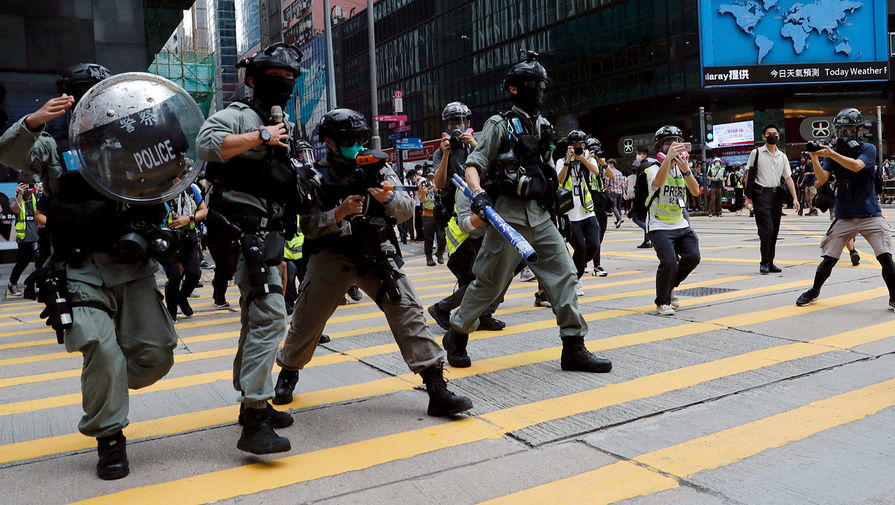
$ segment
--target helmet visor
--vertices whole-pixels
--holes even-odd
[[[303,148],[297,150],[296,155],[298,160],[303,163],[309,163],[313,164],[315,161],[315,152],[313,149]]]
[[[838,138],[849,138],[853,139],[857,138],[858,134],[858,126],[850,125],[844,125],[840,126],[834,126],[834,135]]]
[[[363,146],[365,146],[369,140],[369,136],[368,132],[347,132],[341,134],[338,139],[335,139],[337,146],[342,147],[350,147],[356,144]]]
[[[547,85],[546,81],[540,80],[527,80],[520,83],[522,87],[534,89],[546,90]]]
[[[459,130],[465,132],[469,127],[470,123],[468,119],[461,117],[450,117],[445,121],[446,131]]]

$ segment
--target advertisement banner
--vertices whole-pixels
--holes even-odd
[[[292,121],[296,122],[297,134],[299,138],[309,141],[315,148],[316,157],[320,159],[326,155],[326,146],[317,139],[316,129],[320,119],[327,111],[326,96],[326,63],[324,39],[323,34],[315,38],[300,47],[303,57],[300,65],[302,73],[296,80],[292,98],[287,102],[286,111]]]
[[[797,0],[793,2],[782,2],[778,0],[698,0],[700,25],[702,78],[704,87],[867,81],[887,81],[890,75],[886,0]]]

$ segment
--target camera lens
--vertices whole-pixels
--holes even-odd
[[[584,151],[582,150],[584,149],[579,146],[575,146],[574,149],[575,154],[580,156],[581,155],[582,155]]]

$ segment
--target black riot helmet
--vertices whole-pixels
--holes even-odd
[[[461,119],[470,120],[472,113],[468,106],[459,101],[455,101],[446,105],[442,112],[442,119],[446,121],[453,119]]]
[[[842,109],[833,119],[834,136],[838,138],[858,139],[858,133],[859,129],[865,126],[861,113],[855,108]]]
[[[586,141],[586,148],[596,155],[600,155],[603,154],[601,142],[597,138],[589,137]]]
[[[243,59],[237,63],[237,68],[246,68],[246,77],[260,75],[267,69],[272,68],[284,69],[292,72],[293,78],[297,78],[301,74],[300,63],[303,57],[302,53],[295,44],[289,45],[279,42],[269,46],[263,50]]]
[[[76,102],[94,85],[106,78],[111,77],[112,73],[104,66],[94,63],[81,63],[69,67],[62,71],[57,80],[57,91],[61,94],[67,94],[73,96]]]
[[[675,139],[680,142],[684,136],[680,128],[672,125],[665,125],[658,129],[655,134],[655,138],[654,149],[657,151],[661,151],[662,145],[667,139]]]
[[[313,164],[315,160],[315,151],[312,145],[307,141],[303,139],[300,139],[295,142],[295,156],[303,163]]]
[[[543,90],[549,82],[549,79],[545,68],[538,62],[539,54],[534,51],[524,51],[526,54],[526,60],[515,65],[511,68],[505,76],[503,84],[505,90],[508,90],[510,86],[523,87],[538,87]]]
[[[570,143],[586,142],[588,136],[582,131],[577,129],[572,131],[568,134],[567,138]]]
[[[329,148],[330,153],[335,155],[336,160],[344,164],[353,164],[358,153],[363,150],[363,146],[368,142],[370,129],[363,115],[352,109],[337,108],[330,111],[323,115],[318,125],[318,138],[323,144],[327,138],[333,141],[335,149]]]

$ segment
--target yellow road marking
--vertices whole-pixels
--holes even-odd
[[[483,502],[480,505],[580,504],[603,505],[678,487],[677,478],[685,478],[696,473],[729,465],[755,455],[870,416],[895,405],[895,378],[886,381],[841,394],[781,413],[635,457],[630,461],[622,461],[594,470]]]
[[[888,322],[823,338],[811,342],[784,345],[658,374],[604,387],[614,389],[603,397],[600,389],[589,392],[590,396],[571,395],[565,404],[560,398],[531,404],[529,409],[510,413],[503,422],[509,426],[515,416],[520,416],[519,423],[538,412],[538,419],[550,420],[543,416],[556,415],[560,418],[580,412],[558,415],[566,409],[579,409],[584,405],[594,405],[602,398],[604,402],[634,394],[634,399],[662,394],[665,390],[649,395],[651,389],[672,387],[672,390],[699,383],[698,377],[707,375],[706,381],[758,368],[881,340],[895,334],[895,322]],[[299,409],[380,394],[411,390],[419,381],[412,373],[363,383],[301,394],[285,408]],[[145,438],[200,429],[232,422],[237,411],[235,405],[192,413],[133,423],[126,429],[129,439]],[[69,434],[0,446],[0,464],[93,447],[93,440],[77,434]],[[476,361],[467,369],[449,369],[449,378],[460,378],[543,362],[556,359],[562,347],[555,347],[512,355]],[[678,326],[676,331],[663,332],[662,329],[617,336],[588,342],[589,349],[596,352],[679,337],[720,328],[706,323],[691,323]],[[827,304],[848,304],[850,294],[825,300]],[[818,303],[806,309],[821,310],[832,307]],[[759,323],[774,317],[766,311],[760,311],[762,315]],[[692,334],[682,330],[689,326]],[[532,421],[532,425],[544,421]]]
[[[362,469],[443,449],[483,440],[498,438],[505,434],[542,423],[640,399],[652,397],[720,378],[830,351],[829,347],[809,342],[779,346],[705,363],[659,373],[578,393],[521,405],[431,427],[386,436],[244,466],[192,476],[182,479],[127,490],[86,500],[78,503],[136,504],[175,501],[180,504],[203,503],[245,495]],[[866,333],[864,343],[880,339],[877,333]],[[893,329],[892,323],[884,323],[889,330]],[[857,345],[853,334],[851,345]]]

